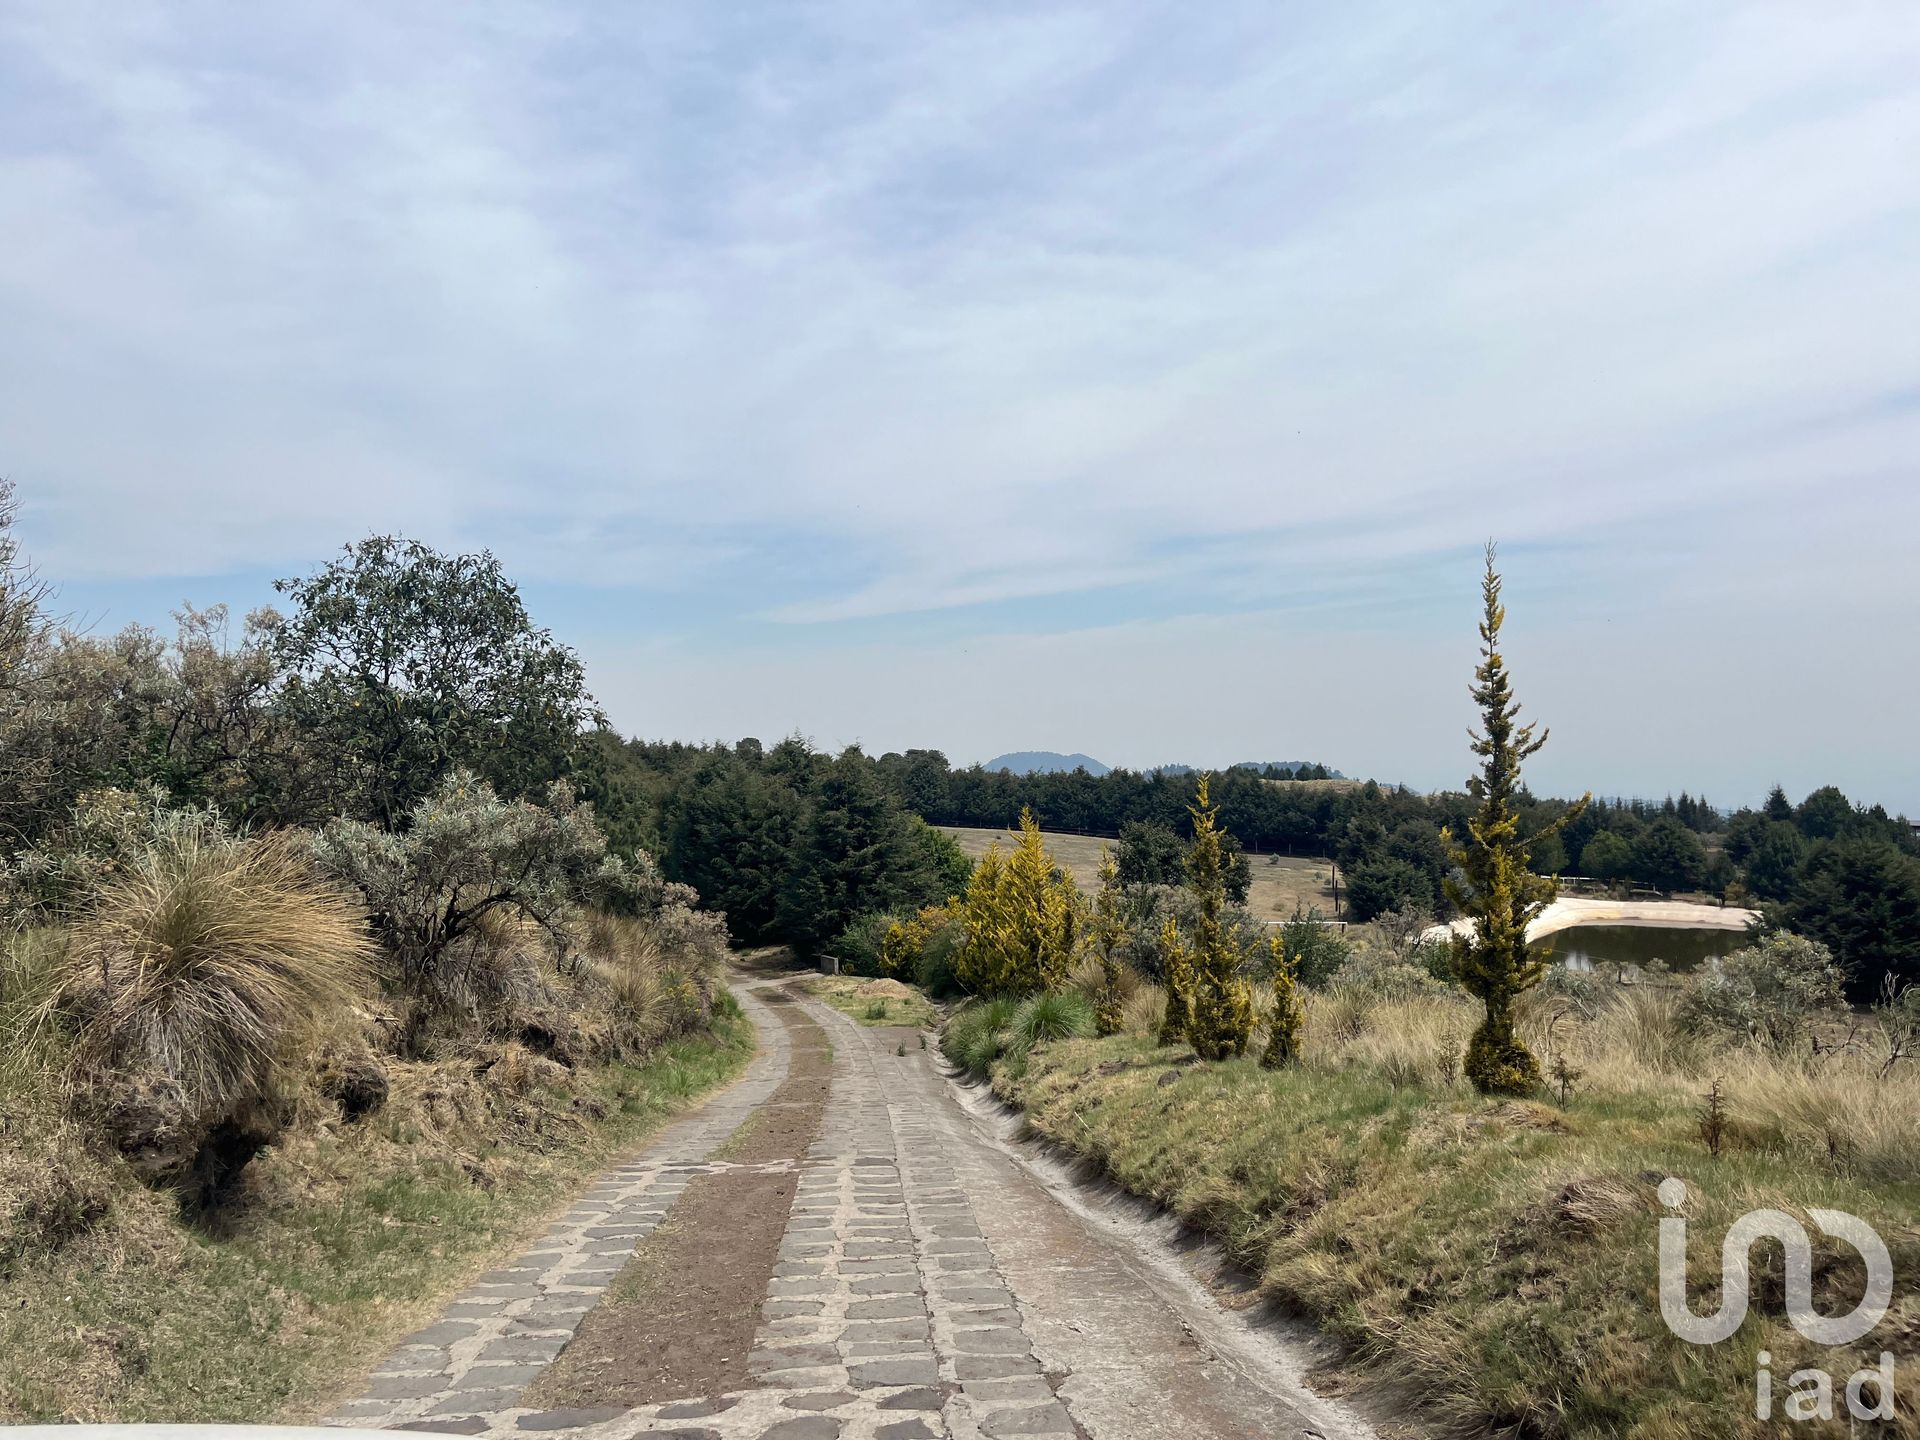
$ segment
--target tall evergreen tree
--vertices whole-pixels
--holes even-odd
[[[1218,1060],[1243,1054],[1255,1025],[1250,984],[1239,972],[1243,956],[1229,936],[1221,916],[1226,904],[1227,835],[1218,824],[1218,808],[1210,801],[1210,776],[1200,776],[1195,803],[1189,809],[1195,833],[1187,858],[1189,885],[1196,902],[1192,946],[1193,977],[1189,1039],[1203,1059]]]
[[[1128,939],[1129,931],[1125,911],[1124,892],[1120,882],[1116,863],[1109,849],[1103,845],[1099,873],[1100,887],[1094,899],[1087,937],[1100,960],[1102,979],[1095,1009],[1096,1033],[1103,1036],[1119,1033],[1123,1023],[1120,988],[1121,966],[1119,951]]]
[[[1470,693],[1481,711],[1483,732],[1473,737],[1472,749],[1483,761],[1480,774],[1468,783],[1477,805],[1463,845],[1444,832],[1465,882],[1448,877],[1448,898],[1474,925],[1470,934],[1456,942],[1453,969],[1460,982],[1485,1005],[1485,1015],[1470,1042],[1463,1069],[1483,1093],[1518,1094],[1536,1087],[1540,1078],[1539,1064],[1514,1030],[1513,1007],[1517,997],[1539,982],[1546,970],[1545,955],[1528,947],[1526,928],[1557,896],[1557,880],[1531,871],[1529,842],[1521,838],[1516,801],[1521,793],[1521,763],[1544,747],[1548,734],[1518,720],[1519,709],[1499,646],[1505,616],[1493,544],[1488,543],[1482,589],[1481,656]],[[1559,832],[1588,802],[1589,795],[1535,834]]]

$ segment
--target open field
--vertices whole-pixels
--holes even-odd
[[[1297,909],[1318,908],[1324,916],[1333,917],[1333,897],[1330,885],[1330,862],[1324,859],[1268,855],[1250,855],[1252,884],[1247,908],[1257,917],[1270,920],[1290,918]],[[1117,843],[1105,838],[1047,831],[1046,844],[1058,863],[1071,874],[1083,892],[1091,894],[1097,887],[1101,849]],[[1009,832],[967,827],[945,827],[971,857],[981,856],[996,838],[1009,848],[1014,838]],[[1278,784],[1338,784],[1347,782],[1272,782]]]

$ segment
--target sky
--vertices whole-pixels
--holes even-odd
[[[370,532],[499,554],[538,619],[579,650],[610,719],[625,732],[690,740],[804,733],[828,748],[938,746],[957,762],[1046,747],[1136,766],[1304,758],[1429,789],[1465,778],[1480,547],[1499,539],[1518,693],[1553,736],[1528,773],[1537,790],[1658,796],[1688,788],[1729,806],[1824,784],[1920,813],[1920,6],[1891,3],[1058,5],[1014,3],[232,5],[0,0],[0,472],[19,487],[22,541],[68,614],[97,629],[166,622],[181,601],[246,609]]]

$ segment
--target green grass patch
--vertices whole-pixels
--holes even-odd
[[[465,1067],[424,1066],[398,1073],[388,1108],[359,1125],[305,1121],[251,1166],[250,1202],[221,1233],[185,1225],[169,1196],[138,1185],[119,1161],[103,1158],[56,1121],[27,1119],[9,1135],[6,1231],[46,1230],[24,1167],[62,1167],[46,1190],[98,1206],[98,1214],[61,1227],[58,1242],[0,1248],[0,1421],[250,1422],[309,1418],[325,1409],[358,1374],[474,1276],[525,1247],[584,1182],[687,1105],[738,1073],[755,1049],[752,1029],[729,1000],[718,1007],[712,1032],[665,1045],[644,1063],[582,1069],[565,1082],[490,1093]]]
[[[1780,1395],[1794,1368],[1815,1364],[1845,1379],[1889,1348],[1908,1365],[1920,1320],[1913,1284],[1920,1275],[1920,1188],[1759,1148],[1708,1155],[1689,1104],[1644,1093],[1576,1095],[1568,1105],[1481,1099],[1463,1087],[1399,1083],[1367,1065],[1265,1072],[1248,1060],[1196,1065],[1188,1052],[1124,1037],[1065,1040],[988,1060],[998,1092],[1024,1109],[1038,1134],[1097,1163],[1123,1187],[1164,1206],[1220,1241],[1276,1301],[1313,1317],[1361,1362],[1407,1382],[1445,1424],[1523,1434],[1664,1437],[1773,1433],[1754,1419],[1755,1352],[1770,1349]],[[1657,1302],[1657,1177],[1678,1173],[1692,1189],[1691,1285],[1697,1309],[1711,1309],[1719,1281],[1719,1238],[1736,1215],[1767,1204],[1804,1216],[1808,1205],[1851,1211],[1873,1223],[1892,1249],[1899,1278],[1894,1312],[1858,1346],[1828,1351],[1800,1339],[1784,1322],[1779,1251],[1755,1253],[1757,1303],[1743,1330],[1722,1346],[1690,1347],[1667,1332]],[[1862,1270],[1852,1251],[1815,1231],[1817,1309],[1844,1314],[1858,1297]],[[980,1006],[955,1017],[943,1042],[962,1064],[994,1048],[982,1034],[1008,1034],[1012,1015],[989,1017]],[[1902,1371],[1902,1417],[1911,1424],[1913,1393]]]
[[[938,1022],[938,1013],[930,999],[916,987],[892,979],[878,980],[847,976],[816,976],[806,982],[807,992],[869,1027],[902,1026],[912,1028],[930,1028]]]

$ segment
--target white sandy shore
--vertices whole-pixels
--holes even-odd
[[[1744,930],[1759,913],[1745,908],[1679,901],[1616,900],[1580,897],[1562,897],[1549,906],[1528,928],[1528,940],[1536,940],[1574,926],[1603,924],[1633,927]],[[1454,921],[1451,926],[1436,926],[1427,932],[1427,936],[1445,936],[1448,932],[1467,933],[1473,923],[1465,918]]]

